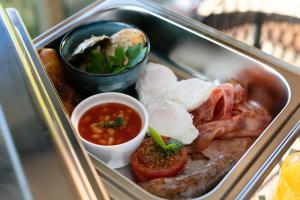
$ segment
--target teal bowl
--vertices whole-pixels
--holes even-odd
[[[67,70],[74,85],[78,89],[84,93],[89,95],[104,92],[121,92],[128,88],[136,82],[141,72],[147,61],[148,56],[150,49],[150,45],[148,37],[146,35],[146,44],[147,50],[144,57],[141,61],[131,68],[126,70],[121,73],[99,74],[89,73],[81,70],[71,64],[68,60],[68,58],[79,44],[93,35],[105,35],[110,36],[119,31],[126,28],[132,28],[139,29],[131,25],[125,23],[113,21],[100,21],[93,23],[82,25],[74,29],[66,34],[62,40],[60,46],[60,55],[62,59],[66,66]]]

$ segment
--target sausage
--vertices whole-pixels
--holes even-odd
[[[53,49],[47,48],[43,48],[38,51],[43,64],[48,74],[48,75],[57,77],[58,78],[62,80],[66,79],[66,73],[64,67],[64,66],[60,60],[55,50]]]
[[[150,181],[146,182],[140,184],[140,186],[149,192],[157,196],[164,198],[171,199],[194,198],[204,194],[214,186],[231,168],[235,162],[235,159],[230,155],[221,155],[214,159],[209,161],[205,164],[200,167],[198,165],[194,170],[190,170],[186,173],[183,172],[183,174],[176,177],[162,178],[154,179]]]
[[[68,77],[65,71],[64,66],[60,60],[55,50],[53,49],[48,48],[44,48],[39,50],[39,54],[46,70],[63,104],[69,116],[71,115],[75,107],[81,100],[81,98],[77,93],[71,86],[68,81]]]

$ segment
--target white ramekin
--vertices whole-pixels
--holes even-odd
[[[113,168],[119,168],[129,164],[132,153],[139,147],[143,140],[146,134],[148,127],[148,114],[145,108],[139,101],[132,97],[125,94],[113,92],[109,92],[107,93],[102,93],[94,95],[82,101],[74,110],[71,117],[71,121],[77,133],[84,145],[87,150],[94,155]],[[121,144],[108,146],[95,144],[90,142],[86,140],[79,134],[78,127],[78,123],[82,115],[89,109],[95,106],[104,103],[119,103],[124,104],[132,108],[137,111],[140,116],[142,120],[142,127],[140,131],[136,137],[127,142]]]

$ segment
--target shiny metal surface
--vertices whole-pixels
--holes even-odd
[[[275,160],[276,154],[287,145],[284,141],[293,134],[292,130],[297,121],[293,117],[297,118],[296,111],[299,106],[300,100],[298,81],[300,72],[297,68],[287,64],[254,48],[248,46],[228,37],[217,31],[200,23],[162,8],[148,1],[129,0],[119,1],[108,0],[97,2],[66,20],[34,40],[36,49],[45,46],[57,48],[61,38],[65,33],[78,25],[100,20],[117,20],[133,24],[143,30],[149,37],[151,44],[151,60],[160,60],[167,64],[178,74],[184,77],[196,76],[201,78],[216,79],[223,81],[233,78],[249,86],[250,97],[266,106],[273,117],[273,121],[269,126],[222,181],[211,191],[200,198],[211,199],[233,198],[246,197],[261,179]],[[127,168],[117,171],[107,168],[101,161],[93,158],[94,163],[103,179],[109,193],[114,199],[158,199],[142,190],[130,180],[130,172]]]
[[[279,161],[281,161],[283,156],[294,142],[300,135],[300,123],[299,119],[300,113],[300,109],[296,109],[298,110],[289,118],[289,120],[284,128],[280,131],[282,136],[280,139],[281,139],[281,144],[277,146],[269,146],[264,150],[267,151],[272,151],[272,154],[268,157],[263,156],[265,157],[258,158],[265,160],[264,164],[262,166],[256,174],[256,175],[251,178],[248,183],[246,187],[242,190],[238,196],[239,199],[250,199],[253,193],[256,192],[257,188],[261,185],[262,179],[263,181]]]
[[[65,114],[62,109],[54,109],[59,103],[53,90],[46,88],[41,80],[42,74],[38,74],[36,70],[38,66],[42,67],[37,57],[36,52],[17,12],[11,8],[6,11],[0,6],[0,59],[2,64],[0,70],[0,103],[2,108],[0,118],[0,136],[0,149],[7,149],[4,161],[9,161],[9,164],[3,166],[2,159],[0,165],[0,174],[13,171],[13,175],[5,180],[5,177],[1,176],[1,182],[5,181],[6,184],[0,184],[1,190],[2,191],[2,186],[9,187],[8,195],[15,196],[15,199],[109,199],[95,171],[77,139],[74,135],[67,118],[62,116],[58,117],[58,113]],[[0,198],[4,198],[3,193],[1,194]]]
[[[24,199],[28,200],[32,199],[31,193],[28,187],[28,185],[16,148],[13,141],[11,133],[4,115],[2,107],[0,107],[0,178],[1,176],[0,183],[0,194],[3,199],[8,199],[12,200],[17,199]]]

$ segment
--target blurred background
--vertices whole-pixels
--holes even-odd
[[[300,0],[289,0],[285,1],[279,0],[153,0],[156,2],[172,10],[202,22],[219,30],[234,38],[263,50],[263,51],[297,66],[300,66],[300,56],[298,56],[300,49],[300,12],[298,12],[300,5]],[[0,0],[0,3],[5,7],[13,7],[18,9],[32,37],[33,38],[79,10],[95,1],[96,0]]]

